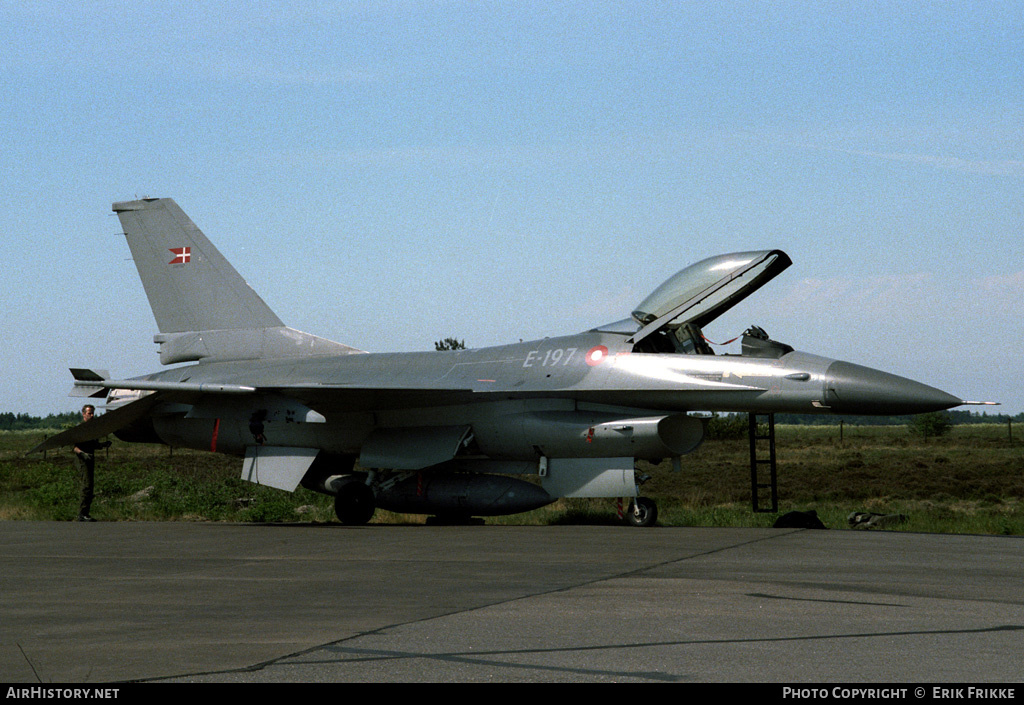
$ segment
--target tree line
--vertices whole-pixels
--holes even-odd
[[[775,413],[775,422],[779,424],[806,425],[839,425],[841,422],[848,425],[906,425],[912,423],[918,415],[882,416],[840,415],[812,415]],[[953,425],[974,424],[1005,424],[1009,422],[1019,423],[1024,422],[1024,412],[1015,415],[1003,414],[992,414],[962,410],[936,412],[945,416],[949,423]]]
[[[77,411],[64,412],[66,413],[50,414],[44,417],[34,416],[24,413],[0,412],[0,431],[8,431],[27,430],[60,428],[71,425],[75,425],[81,421],[81,414]]]

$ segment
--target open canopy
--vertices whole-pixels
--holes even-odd
[[[763,250],[719,255],[700,261],[681,270],[664,282],[637,306],[632,315],[642,328],[631,338],[635,344],[662,329],[676,329],[687,324],[702,327],[717,318],[791,265],[791,259],[781,250]]]

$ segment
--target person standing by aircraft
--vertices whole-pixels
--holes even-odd
[[[75,467],[79,478],[80,496],[80,506],[77,521],[84,522],[91,522],[96,521],[90,515],[91,504],[94,496],[94,482],[95,452],[100,449],[107,448],[111,445],[110,441],[87,440],[76,443],[73,449]],[[95,415],[95,407],[89,403],[82,407],[82,415],[83,423],[92,420]]]

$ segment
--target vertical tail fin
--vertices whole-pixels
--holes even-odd
[[[134,260],[161,333],[230,329],[248,329],[281,326],[282,322],[172,199],[145,199],[112,204],[124,230]]]
[[[165,364],[194,360],[226,360],[339,355],[360,350],[288,328],[172,199],[147,199],[114,203],[113,208],[121,223],[160,332],[155,339],[161,346],[161,361]]]

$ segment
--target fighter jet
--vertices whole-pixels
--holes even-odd
[[[171,199],[148,198],[114,204],[159,329],[155,337],[162,365],[190,363],[132,379],[115,379],[103,370],[73,369],[75,396],[107,397],[107,413],[53,437],[32,450],[41,451],[112,433],[126,441],[157,443],[240,456],[243,479],[288,491],[302,487],[334,496],[337,519],[346,524],[366,524],[378,507],[401,513],[421,513],[454,520],[531,511],[563,497],[630,498],[629,522],[640,525],[652,524],[658,507],[639,493],[638,459],[655,462],[692,452],[703,440],[707,412],[834,414],[910,414],[947,409],[967,402],[932,387],[867,367],[797,351],[753,326],[743,335],[739,354],[714,354],[701,329],[791,265],[789,256],[777,249],[717,255],[688,266],[660,285],[625,318],[581,333],[495,347],[441,352],[371,353],[287,327]]]

